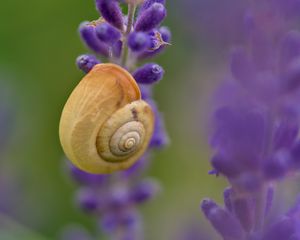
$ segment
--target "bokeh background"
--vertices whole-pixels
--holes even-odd
[[[25,1],[12,0],[1,2],[0,11],[0,240],[28,239],[32,240],[47,239],[58,239],[62,230],[70,224],[80,224],[90,231],[95,231],[95,221],[81,212],[74,203],[73,197],[76,186],[70,179],[66,169],[58,137],[58,125],[61,111],[68,96],[83,75],[75,66],[75,58],[86,51],[77,34],[77,27],[81,21],[95,19],[99,16],[95,9],[93,0],[31,0]],[[165,22],[171,29],[173,34],[172,45],[156,61],[166,69],[165,79],[155,87],[155,98],[164,115],[171,142],[168,148],[155,154],[149,175],[158,179],[163,187],[163,192],[154,200],[141,208],[145,223],[146,239],[182,239],[185,233],[202,231],[208,233],[212,230],[202,217],[199,207],[200,200],[206,196],[221,200],[221,190],[226,184],[224,180],[207,175],[210,168],[208,160],[210,155],[207,140],[210,101],[209,97],[218,79],[218,69],[222,69],[226,58],[226,47],[211,39],[216,38],[210,29],[215,13],[215,8],[221,1],[195,0],[179,1],[168,1],[168,18]]]

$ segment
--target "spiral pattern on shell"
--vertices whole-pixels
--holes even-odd
[[[127,169],[137,161],[146,150],[153,133],[154,121],[154,116],[151,108],[145,101],[141,100],[141,95],[138,86],[132,76],[125,69],[113,64],[98,64],[88,73],[73,91],[66,104],[63,111],[60,123],[60,138],[63,149],[69,159],[78,167],[85,171],[92,173],[110,173],[119,170]]]

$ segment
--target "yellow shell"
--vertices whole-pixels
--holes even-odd
[[[106,174],[116,171],[126,169],[133,165],[141,156],[146,150],[153,133],[154,121],[154,115],[150,106],[141,99],[141,94],[137,84],[131,75],[124,69],[114,64],[98,64],[85,76],[74,90],[67,101],[63,110],[60,122],[59,131],[61,144],[66,155],[78,168],[91,173]]]

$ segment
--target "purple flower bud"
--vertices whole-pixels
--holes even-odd
[[[131,197],[132,201],[136,202],[137,203],[143,203],[148,200],[154,197],[158,192],[160,188],[158,183],[156,181],[152,180],[145,180],[141,182],[132,190]]]
[[[97,209],[98,205],[98,199],[94,189],[88,188],[82,188],[78,191],[77,196],[77,201],[79,205],[84,211],[89,212],[93,212]]]
[[[138,18],[135,25],[135,31],[142,31],[146,32],[151,30],[159,25],[163,20],[166,16],[167,12],[166,13],[166,9],[163,4],[158,3],[154,3],[138,17]]]
[[[80,25],[79,30],[79,32],[82,39],[89,48],[97,53],[102,55],[104,56],[108,56],[108,46],[104,43],[99,40],[96,35],[95,30],[95,26],[92,25],[88,22],[84,22]]]
[[[154,63],[148,63],[141,67],[136,70],[133,74],[134,79],[139,83],[144,84],[152,84],[162,79],[164,74],[164,71],[162,67]]]
[[[139,214],[135,211],[131,209],[129,209],[127,210],[122,212],[120,216],[120,224],[125,227],[128,228],[130,228],[134,226],[138,223],[139,218]]]
[[[117,228],[118,224],[118,217],[112,212],[108,212],[102,216],[100,220],[101,229],[107,233],[111,233]]]
[[[121,34],[119,30],[107,23],[104,23],[97,25],[96,30],[97,37],[102,41],[109,45],[112,45],[116,43],[121,38]]]
[[[152,36],[151,41],[151,47],[149,47],[155,49],[153,50],[146,50],[142,52],[138,55],[138,59],[142,60],[143,59],[151,58],[161,53],[165,50],[167,45],[163,44],[162,46],[155,36]],[[171,42],[171,33],[168,28],[163,26],[158,31],[161,35],[161,37],[164,42],[169,43]],[[160,46],[157,48],[158,44]]]
[[[164,41],[168,43],[172,42],[171,41],[171,36],[172,36],[171,32],[169,28],[165,26],[163,26],[158,29],[158,30],[161,35],[161,36],[163,40]]]
[[[101,14],[104,19],[109,23],[122,31],[124,27],[123,15],[118,2],[115,0],[96,0],[96,6],[98,10]]]
[[[169,144],[169,138],[166,131],[164,123],[163,117],[158,110],[156,104],[153,100],[148,99],[147,101],[151,106],[154,112],[155,116],[155,122],[153,135],[151,141],[150,139],[150,143],[149,147],[152,148],[161,148]]]
[[[72,176],[78,183],[87,185],[96,186],[94,185],[99,186],[105,182],[105,181],[108,177],[107,175],[95,174],[88,173],[81,170],[73,165],[70,165],[71,174]]]
[[[286,173],[288,169],[288,165],[290,162],[290,157],[289,152],[288,152],[284,150],[280,150],[282,151],[278,151],[276,154],[266,161],[263,171],[264,171],[264,175],[266,179],[275,179],[282,178]]]
[[[100,63],[100,62],[95,56],[91,55],[81,55],[76,59],[76,63],[79,69],[80,69],[84,72],[87,73],[96,65]]]
[[[126,187],[122,186],[118,186],[111,190],[111,194],[109,199],[110,205],[111,207],[115,209],[119,209],[125,206],[129,203],[129,195],[128,190]]]
[[[165,2],[167,1],[163,0],[145,0],[141,6],[139,10],[139,15],[150,7],[155,3],[159,3],[165,5]]]
[[[230,187],[229,187],[225,189],[223,193],[224,203],[226,208],[230,213],[233,209],[232,202],[231,197],[232,199],[233,189]]]
[[[131,50],[135,52],[139,52],[149,48],[150,46],[150,39],[149,35],[143,32],[133,32],[129,35],[128,40],[128,45]]]
[[[224,239],[244,239],[245,234],[242,228],[242,227],[236,218],[231,214],[227,211],[219,207],[216,203],[209,199],[204,199],[202,202],[201,206],[202,210],[206,217],[211,223],[217,231],[221,234]]]

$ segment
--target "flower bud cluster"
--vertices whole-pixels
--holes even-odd
[[[154,132],[147,152],[139,161],[128,170],[108,175],[97,175],[84,172],[74,166],[70,166],[70,171],[73,178],[80,186],[76,196],[77,205],[85,212],[99,219],[99,228],[112,239],[119,240],[129,239],[134,240],[143,240],[140,215],[137,210],[137,206],[153,198],[159,190],[158,184],[153,179],[143,179],[142,175],[148,164],[149,152],[154,149],[163,148],[168,142],[168,137],[164,125],[163,119],[152,96],[152,86],[163,78],[165,71],[160,65],[153,63],[138,64],[138,61],[152,57],[162,52],[171,41],[171,34],[168,28],[160,26],[167,13],[164,0],[128,0],[124,1],[110,0],[96,0],[96,8],[102,16],[98,20],[81,23],[79,27],[79,33],[83,42],[93,54],[83,54],[76,59],[77,67],[87,74],[96,65],[107,61],[121,66],[130,72],[140,88],[142,99],[150,104],[155,116]],[[121,4],[128,4],[128,12],[127,17],[123,14]]]
[[[99,175],[87,173],[79,169],[72,165],[70,167],[70,172],[73,178],[80,186],[76,195],[76,202],[78,207],[84,212],[99,219],[98,224],[100,229],[109,236],[113,238],[117,232],[122,231],[122,237],[130,237],[130,239],[141,239],[141,233],[142,233],[140,216],[137,210],[136,206],[144,203],[156,196],[160,189],[159,184],[154,180],[149,178],[145,179],[140,179],[140,174],[146,166],[148,159],[144,157],[130,169],[113,175]]]

